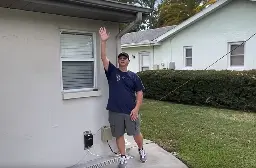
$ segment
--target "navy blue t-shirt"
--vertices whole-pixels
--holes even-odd
[[[109,97],[107,107],[106,109],[110,111],[115,112],[121,113],[130,114],[133,109],[135,108],[136,104],[136,95],[135,95],[137,91],[144,91],[144,87],[141,80],[137,74],[131,71],[123,72],[112,64],[113,63],[109,62],[109,66],[107,72],[105,69],[105,73],[108,80],[109,88]]]

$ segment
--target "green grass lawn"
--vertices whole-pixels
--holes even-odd
[[[144,100],[141,110],[142,118],[142,131],[144,135],[144,138],[152,140],[169,152],[176,152],[178,157],[191,168],[256,168],[256,113],[247,113],[223,109],[218,109],[206,107],[191,106],[150,100]]]

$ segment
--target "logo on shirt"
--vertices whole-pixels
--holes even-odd
[[[116,74],[116,77],[117,81],[120,81],[120,75],[118,74]]]

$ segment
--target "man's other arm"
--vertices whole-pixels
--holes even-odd
[[[139,111],[140,108],[142,104],[143,100],[143,91],[141,90],[142,91],[137,91],[136,94],[136,104],[135,108]]]
[[[143,93],[145,89],[143,84],[139,76],[136,74],[135,76],[136,90],[135,88],[136,94],[136,107],[134,107],[138,110],[139,110],[141,105],[142,105],[143,101]]]

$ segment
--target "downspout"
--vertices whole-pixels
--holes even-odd
[[[152,65],[153,69],[152,67],[153,71],[154,69],[155,60],[154,62],[155,59],[155,45],[153,43],[153,67]]]
[[[173,58],[172,49],[172,39],[170,39],[170,47],[171,51],[170,54],[171,58],[170,56],[170,62],[173,62]],[[170,68],[170,67],[169,66],[169,68]]]
[[[176,66],[174,61],[173,60],[173,39],[174,39],[176,35],[174,35],[174,36],[170,38],[170,50],[171,48],[170,55],[170,61],[168,62],[174,62],[174,66]],[[170,66],[170,64],[168,65]],[[170,69],[170,67],[168,68]]]
[[[120,52],[121,54],[121,37],[125,34],[127,33],[137,25],[141,23],[142,19],[142,14],[143,13],[139,12],[137,14],[136,20],[129,24],[127,27],[117,34],[116,38],[117,44],[116,42],[116,58],[118,55]],[[116,59],[116,66],[118,66],[118,63],[117,58]]]

